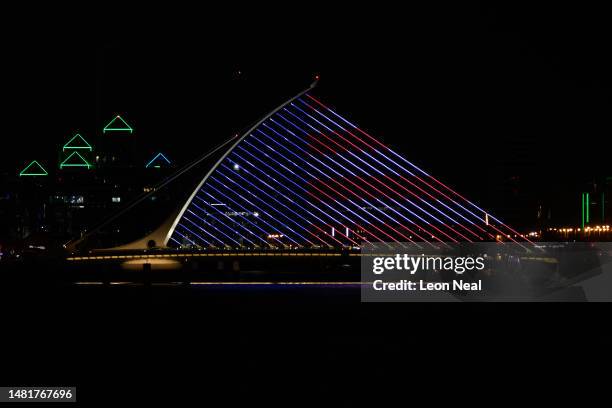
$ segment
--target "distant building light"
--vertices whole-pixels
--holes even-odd
[[[118,115],[110,121],[103,129],[103,133],[110,131],[126,132],[133,133],[133,128],[119,115]]]
[[[77,134],[69,140],[63,147],[63,151],[77,149],[85,149],[91,151],[92,151],[92,147],[91,146],[80,134]]]
[[[35,160],[34,160],[24,168],[19,174],[19,176],[47,176],[48,172]]]
[[[240,169],[240,165],[236,163],[233,165],[233,169],[236,171],[239,171]]]
[[[171,165],[171,161],[162,153],[160,152],[155,156],[147,163],[145,167],[147,168],[151,167],[156,168],[161,168],[161,164],[153,164],[156,163],[161,163],[165,162],[165,165]]]
[[[60,163],[60,169],[64,169],[66,167],[85,167],[90,170],[91,165],[77,150],[73,150],[71,154],[66,157],[66,159]]]
[[[255,217],[259,217],[259,213],[258,212],[254,212],[253,214]]]
[[[115,203],[120,203],[121,201],[121,197],[112,197],[112,202]]]

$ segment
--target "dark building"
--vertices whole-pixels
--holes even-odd
[[[612,192],[612,176],[605,176],[596,178],[585,185],[584,191],[580,193],[580,203],[579,207],[580,211],[580,224],[582,228],[593,226],[602,226],[612,224],[612,218],[610,215],[610,199]]]
[[[49,153],[48,157],[25,160],[23,167],[14,174],[5,173],[0,176],[2,180],[0,194],[0,248],[19,247],[47,247],[51,242],[58,246],[71,239],[77,238],[97,224],[118,211],[135,198],[152,190],[157,183],[173,171],[174,164],[168,156],[162,152],[150,153],[152,148],[139,140],[137,133],[122,117],[117,116],[91,138],[85,133],[77,133],[63,140],[58,140],[58,149]],[[160,194],[152,195],[148,200],[160,200]],[[120,230],[110,230],[105,233],[116,233]],[[119,229],[118,225],[112,225],[108,228]]]

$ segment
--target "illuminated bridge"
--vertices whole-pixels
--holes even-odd
[[[94,254],[68,258],[73,260],[110,259],[130,261],[143,258],[204,257],[268,255],[272,253],[305,255],[355,252],[365,243],[413,243],[436,246],[442,243],[500,241],[527,241],[524,236],[424,171],[315,97],[311,87],[282,104],[242,135],[227,142],[225,153],[203,177],[185,204],[163,225],[146,237],[133,243]],[[158,251],[151,255],[151,247]]]
[[[340,248],[358,247],[364,242],[473,242],[503,240],[522,240],[520,234],[436,179],[324,104],[311,94],[311,88],[280,106],[238,139],[204,177],[161,238],[157,233],[157,241],[167,247],[225,249]]]

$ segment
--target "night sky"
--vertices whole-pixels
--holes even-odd
[[[539,203],[552,207],[553,223],[562,226],[579,224],[580,192],[593,177],[610,176],[610,12],[575,2],[566,8],[508,2],[495,8],[438,2],[194,2],[188,8],[178,2],[138,2],[133,8],[124,1],[61,6],[59,2],[4,2],[0,13],[0,94],[3,96],[0,160],[0,184],[34,158],[53,166],[59,149],[78,130],[96,147],[109,118],[120,112],[131,123],[144,151],[163,151],[178,163],[190,161],[236,133],[244,130],[282,102],[306,88],[317,74],[322,77],[314,95],[507,223],[530,232]],[[224,289],[177,285],[67,285],[63,290],[51,283],[73,276],[50,256],[41,257],[44,267],[25,259],[14,274],[10,267],[1,271],[0,307],[9,318],[3,339],[0,384],[20,386],[62,385],[78,387],[78,402],[167,401],[174,407],[179,402],[216,398],[231,402],[245,395],[251,405],[257,397],[287,401],[316,397],[317,404],[357,405],[369,391],[378,400],[410,398],[414,389],[426,398],[448,395],[459,401],[454,392],[443,392],[458,383],[471,400],[510,395],[533,399],[542,389],[547,402],[563,384],[564,400],[579,393],[581,398],[603,387],[594,387],[592,372],[610,362],[609,304],[592,305],[587,313],[554,301],[556,294],[581,297],[580,286],[540,292],[548,304],[468,302],[455,308],[451,303],[359,303],[359,288],[223,285]],[[541,274],[517,282],[517,289],[557,281]],[[222,278],[267,279],[267,273],[222,273]],[[91,265],[93,275],[109,280],[107,263]],[[118,275],[130,280],[150,279],[146,273]],[[190,271],[171,276],[189,280]],[[592,265],[589,256],[579,266]]]
[[[56,152],[76,130],[89,137],[94,147],[107,120],[119,112],[132,124],[145,152],[163,151],[180,163],[201,155],[236,132],[243,131],[277,105],[307,87],[317,73],[322,77],[315,95],[430,172],[511,223],[533,218],[537,203],[551,204],[555,222],[577,222],[579,199],[577,193],[592,177],[612,175],[609,163],[610,65],[604,15],[596,10],[467,7],[458,8],[356,10],[335,12],[313,6],[306,10],[285,10],[261,6],[256,14],[185,9],[136,11],[115,9],[62,20],[31,18],[2,29],[10,40],[4,49],[4,123],[1,171],[11,173],[33,158],[53,163]]]

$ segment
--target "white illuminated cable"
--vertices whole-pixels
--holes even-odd
[[[280,205],[303,220],[308,222],[313,225],[313,223],[305,218],[289,207],[281,202],[279,200],[258,187],[254,184],[243,177],[239,174],[234,174],[237,176]],[[282,216],[306,231],[320,240],[322,240],[321,238],[315,235],[306,228],[293,219],[284,214],[258,197],[256,197]],[[278,191],[278,190],[270,186],[261,179],[256,177],[245,169],[245,173],[251,175],[261,183],[267,186],[272,191]],[[247,160],[243,158],[235,151],[231,154],[237,156],[245,163],[257,170],[260,170]],[[291,203],[296,205],[311,216],[318,218],[308,210],[293,201],[288,199]],[[248,190],[235,181],[231,180],[239,187],[245,189],[248,193]],[[331,245],[325,241],[324,241],[325,245]],[[307,241],[312,244],[309,240],[302,236]],[[238,145],[237,150],[242,148]]]
[[[280,144],[278,145],[288,152],[294,155],[299,159],[326,177],[331,178],[321,170],[307,161],[302,157],[292,152],[288,149]],[[359,196],[359,198],[365,202],[369,206],[375,209],[395,223],[399,224],[399,221],[395,219],[388,214],[378,208],[364,198]],[[366,210],[361,206],[355,203],[354,201],[347,198],[347,201],[351,203],[364,212],[369,215],[377,221],[384,225],[385,223],[377,217]],[[258,129],[259,133],[266,137],[272,142],[279,144],[273,138]],[[279,154],[283,158],[297,167],[300,168],[296,163]],[[401,235],[408,240],[413,242],[412,239],[398,232]],[[305,152],[309,157],[314,158],[310,153]],[[404,217],[409,222],[413,223],[415,222]],[[330,168],[332,171],[341,176],[341,175],[334,170]],[[381,203],[386,206],[386,204],[380,200],[377,200]],[[408,231],[415,235],[419,235],[412,231]],[[274,129],[267,127],[272,131],[276,133]],[[258,140],[259,143],[266,144]]]
[[[250,194],[259,201],[290,222],[309,233],[312,234],[308,229],[290,217],[284,214],[269,203],[259,197],[242,185],[220,171],[216,172],[221,176],[225,178],[239,188]],[[233,174],[243,180],[270,198],[289,211],[299,216],[297,213],[276,199],[259,188],[239,174]],[[310,244],[314,246],[314,243],[304,236],[278,219],[279,218],[270,217],[282,225],[294,234],[297,235]],[[222,163],[219,167],[229,167]],[[313,234],[317,239],[321,240],[321,238]],[[330,244],[324,241],[326,245]],[[231,153],[235,155],[235,152]]]
[[[441,186],[453,194],[459,197],[467,203],[480,211],[484,213],[489,213],[484,210],[472,202],[466,199],[456,192],[437,180],[432,176],[415,165],[391,149],[385,146],[385,147],[389,152],[421,173],[435,181]],[[366,133],[362,131],[359,127],[350,122],[331,109],[323,105],[315,99],[311,97],[311,98],[323,106],[328,111],[355,129],[367,135]],[[481,221],[482,218],[461,205],[454,200],[449,198],[449,200],[469,213]],[[490,218],[500,224],[500,226],[504,227],[515,233],[517,232],[495,217],[489,214]],[[389,159],[388,159],[403,170],[412,175],[412,173],[404,167]],[[428,183],[423,182],[435,191],[439,191]],[[376,150],[381,154],[383,153]],[[368,135],[369,137],[373,138],[373,137]]]
[[[368,221],[336,199],[331,199],[340,206],[363,221],[370,224],[374,228],[394,241],[401,244],[401,242],[394,238],[390,235],[379,228],[374,224]],[[272,170],[299,188],[305,191],[305,189],[285,176],[281,173],[244,149],[243,149],[246,153],[252,156],[253,158]],[[351,223],[355,225],[359,225],[347,215],[343,214],[323,201],[320,201],[331,209],[339,214],[346,219]],[[248,144],[257,150],[265,156],[269,158],[275,162],[280,165],[276,160],[272,158],[264,152],[249,144],[246,140],[242,141]],[[292,172],[295,176],[301,179],[303,182],[308,182],[300,176]],[[375,238],[382,242],[386,242],[385,241],[370,232]],[[236,147],[240,149],[241,145]]]
[[[440,233],[451,239],[452,241],[456,241],[455,239],[429,222],[418,215],[389,196],[386,197],[391,200],[397,205],[398,205],[428,225],[430,225]],[[443,225],[445,224],[436,217],[406,197],[403,197],[406,201],[420,210],[436,221]],[[305,121],[286,108],[284,108],[285,111],[319,134],[324,135],[321,131]],[[384,176],[382,172],[349,150],[347,149],[348,153],[378,173]],[[369,174],[361,168],[340,154],[337,155],[357,169],[363,172],[367,177]],[[307,116],[331,131],[330,129],[297,107],[292,104],[290,104]],[[472,241],[451,227],[447,227],[450,229],[456,234],[464,238],[469,241]],[[380,180],[379,181],[380,184],[391,190],[393,190]],[[436,235],[429,233],[433,236]]]
[[[425,204],[461,227],[475,236],[480,237],[477,233],[471,230],[438,208],[432,205],[431,203],[405,187],[407,191],[411,191],[414,194]],[[471,225],[479,228],[473,221],[468,219],[464,216],[423,190],[424,192],[444,207],[463,219]],[[301,102],[332,123],[342,130],[350,134],[351,133],[323,114],[318,110],[314,108],[300,99],[296,102]],[[371,155],[364,151],[362,152],[365,154],[377,163],[381,165],[395,175],[401,177],[398,173]],[[480,228],[483,233],[486,233],[485,229]],[[386,177],[386,175],[379,171],[380,174]],[[382,183],[389,188],[386,184]],[[335,133],[332,129],[331,131]]]
[[[233,231],[236,234],[242,239],[247,241],[253,245],[257,245],[255,243],[245,236],[244,236],[239,232],[230,227],[226,224],[222,222],[210,212],[208,212],[200,207],[194,202],[192,202],[193,206],[195,207],[204,213],[208,217],[212,217],[214,220],[223,225],[229,230]],[[214,207],[211,208],[213,208],[233,222],[230,217],[218,210]],[[196,198],[200,198],[198,197],[196,196]]]

